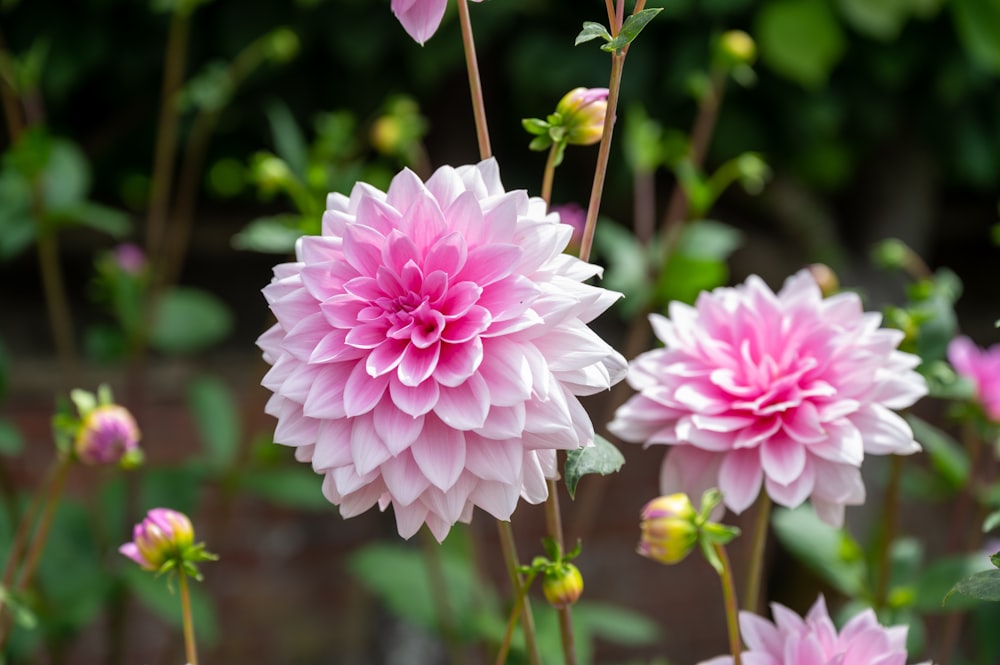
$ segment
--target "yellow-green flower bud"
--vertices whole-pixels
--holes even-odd
[[[157,508],[149,511],[146,518],[136,525],[133,532],[133,542],[127,543],[119,548],[120,552],[138,563],[146,570],[159,570],[168,559],[183,557],[185,551],[193,545],[194,536],[193,527],[188,517],[182,513],[167,508]]]
[[[583,579],[579,570],[573,563],[563,562],[557,566],[553,566],[544,573],[543,584],[543,592],[547,600],[553,607],[560,608],[573,605],[579,598],[583,590]]]
[[[560,126],[566,129],[565,139],[567,143],[577,145],[589,145],[599,142],[603,133],[609,91],[605,88],[593,88],[589,89],[581,87],[572,90],[559,101],[556,108],[556,114],[561,117]]]
[[[756,58],[756,45],[752,37],[745,32],[740,30],[731,30],[724,33],[721,37],[719,43],[720,49],[725,57],[733,64],[739,64],[748,65],[753,64]]]
[[[656,498],[644,506],[641,512],[641,538],[637,550],[639,554],[665,564],[672,564],[680,562],[690,553],[697,543],[699,531],[697,521],[698,516],[687,495],[681,493]]]

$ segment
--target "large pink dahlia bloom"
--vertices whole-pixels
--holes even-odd
[[[958,373],[972,382],[975,392],[976,398],[982,406],[987,418],[994,422],[1000,423],[1000,344],[993,345],[988,349],[981,349],[967,337],[957,337],[948,345],[948,358]]]
[[[422,45],[436,32],[443,18],[449,0],[391,0],[391,9],[406,31],[415,41]],[[478,2],[483,0],[472,0]]]
[[[741,634],[747,649],[740,655],[744,665],[906,665],[907,658],[906,645],[907,626],[882,627],[879,623],[873,610],[867,609],[854,617],[838,632],[828,613],[824,599],[821,595],[804,618],[780,604],[772,603],[773,623],[750,612],[741,612],[739,621]],[[732,665],[733,656],[721,656],[703,662],[699,665]]]
[[[608,429],[627,441],[676,446],[667,456],[661,471],[661,491],[665,494],[682,491],[696,497],[713,485],[723,492],[725,505],[737,513],[752,505],[763,483],[768,495],[778,503],[792,508],[810,498],[821,518],[837,526],[843,522],[844,506],[864,503],[865,491],[859,468],[865,454],[912,453],[919,450],[908,424],[891,410],[909,406],[926,393],[925,381],[913,370],[920,359],[896,349],[903,336],[898,330],[880,329],[880,314],[864,312],[857,294],[844,293],[825,299],[808,270],[789,278],[777,295],[754,275],[741,286],[702,293],[693,307],[675,302],[669,306],[670,319],[655,314],[650,317],[654,331],[666,347],[643,353],[632,362],[627,380],[639,392],[618,410]]]
[[[599,268],[562,253],[574,230],[546,212],[544,202],[521,191],[505,192],[494,159],[470,167],[442,167],[425,184],[408,169],[395,176],[386,193],[360,182],[349,196],[330,194],[320,236],[302,237],[296,246],[297,262],[276,266],[274,280],[263,291],[278,322],[257,340],[272,367],[262,383],[274,393],[265,410],[278,418],[274,441],[297,448],[296,457],[324,475],[323,492],[347,517],[392,504],[400,534],[408,538],[425,522],[440,541],[456,521],[469,521],[474,505],[506,521],[521,496],[534,504],[547,498],[545,479],[555,473],[555,449],[575,449],[593,442],[593,425],[576,397],[607,389],[626,375],[626,361],[586,326],[620,295],[582,282],[600,273]]]

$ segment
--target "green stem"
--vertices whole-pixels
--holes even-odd
[[[514,631],[521,613],[522,603],[536,575],[533,570],[525,580],[518,592],[515,601],[512,605],[504,637],[497,654],[495,661],[495,665],[504,665],[508,656],[513,636]]]
[[[182,568],[178,572],[182,611],[183,628],[187,661],[187,665],[197,665],[197,653],[193,623],[190,598],[187,576]]]
[[[589,260],[608,167],[613,130],[616,115],[625,55],[616,53],[612,57],[612,65],[603,134],[600,142],[596,168],[587,213],[586,222],[581,241],[580,258],[585,261]]]
[[[542,185],[541,196],[548,207],[551,203],[551,196],[556,166],[556,161],[559,151],[559,143],[553,143],[550,149],[545,166]]]
[[[557,482],[553,479],[547,479],[548,496],[545,505],[546,522],[548,535],[555,542],[558,552],[563,553],[565,549]],[[577,661],[572,619],[571,605],[564,605],[557,609],[565,665],[575,665]]]
[[[738,608],[735,589],[730,562],[724,546],[714,542],[713,547],[722,565],[720,576],[724,599],[727,621],[730,649],[733,659],[733,665],[741,665],[742,644],[739,629]]]
[[[879,538],[876,547],[877,575],[874,600],[874,608],[877,612],[886,607],[891,574],[891,551],[898,524],[898,518],[900,494],[900,488],[903,466],[903,456],[893,455],[890,458],[890,471],[888,483],[885,493],[882,518],[880,524]]]
[[[527,653],[530,665],[541,665],[540,657],[538,651],[534,622],[529,599],[526,593],[526,584],[519,571],[519,562],[512,528],[510,522],[497,520],[502,551],[508,574],[518,602],[521,606],[522,620],[522,625]]]
[[[427,528],[423,528],[421,532],[421,543],[428,572],[432,598],[439,623],[442,636],[446,645],[450,662],[454,665],[460,665],[463,660],[447,592],[447,581],[445,577],[441,555],[441,547]]]
[[[746,588],[743,606],[746,610],[756,613],[759,609],[761,584],[764,573],[764,561],[772,503],[767,493],[762,493],[760,498],[754,525],[753,537],[751,545],[750,560],[747,572]]]
[[[468,4],[468,0],[457,0],[464,49],[469,81],[472,105],[481,160],[489,159],[492,155],[481,82]]]
[[[66,389],[78,383],[78,365],[73,323],[68,298],[65,290],[63,274],[60,262],[58,238],[55,231],[43,220],[42,197],[39,182],[32,187],[33,213],[38,230],[37,251],[46,304],[53,336],[60,362],[62,378]]]

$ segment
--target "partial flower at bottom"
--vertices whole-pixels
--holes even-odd
[[[582,282],[600,273],[599,268],[562,253],[573,232],[537,198],[503,189],[494,159],[472,166],[441,168],[424,183],[408,169],[395,176],[386,193],[359,182],[349,196],[330,194],[321,235],[300,238],[296,262],[276,266],[273,282],[263,291],[278,322],[257,341],[271,367],[262,383],[273,392],[266,411],[278,419],[274,441],[296,448],[296,457],[324,475],[323,492],[348,517],[392,505],[400,535],[410,537],[425,522],[440,541],[457,521],[469,521],[474,505],[505,521],[521,497],[534,504],[547,498],[546,478],[555,476],[555,451],[590,445],[594,427],[576,397],[605,390],[625,376],[625,360],[585,325],[609,307],[620,295]]]
[[[858,295],[849,292],[825,298],[809,271],[799,271],[776,294],[758,277],[752,276],[741,286],[701,293],[694,306],[671,302],[668,317],[651,315],[652,328],[665,347],[642,354],[631,363],[628,381],[639,392],[618,410],[608,429],[627,441],[673,446],[661,470],[661,491],[665,494],[682,491],[695,497],[710,486],[720,488],[726,506],[737,513],[749,508],[762,489],[776,502],[792,509],[810,498],[820,517],[836,526],[843,522],[844,506],[864,503],[865,489],[859,469],[865,454],[910,454],[920,449],[907,422],[892,410],[910,406],[928,392],[923,378],[914,371],[920,358],[897,349],[904,333],[880,327],[881,315],[864,312]]]
[[[906,644],[907,626],[882,627],[879,623],[873,610],[867,609],[854,617],[838,632],[828,613],[824,599],[821,595],[804,618],[778,603],[772,604],[773,623],[750,612],[740,612],[740,632],[747,648],[740,657],[745,665],[906,665],[907,659]],[[720,656],[704,662],[699,665],[733,665],[733,656]]]

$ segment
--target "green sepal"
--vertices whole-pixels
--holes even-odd
[[[725,545],[741,534],[741,530],[737,527],[710,522],[703,525],[701,530],[703,538],[720,545]]]
[[[538,136],[531,141],[529,145],[529,149],[535,151],[545,151],[551,146],[553,142],[551,138],[548,133]]]
[[[98,405],[103,406],[114,404],[113,394],[111,388],[106,384],[101,383],[98,387],[97,394],[97,399]]]
[[[73,389],[70,393],[70,398],[82,419],[84,417],[98,406],[98,402],[97,398],[93,393],[80,389]]]
[[[562,557],[564,561],[570,561],[574,559],[579,556],[582,550],[582,541],[578,539],[574,546],[569,552],[565,553]]]
[[[553,161],[553,166],[557,167],[563,162],[567,142],[563,141],[559,141],[554,144],[555,154]]]
[[[699,538],[699,544],[704,555],[707,561],[720,576],[724,573],[724,566],[713,545],[708,538]]]
[[[562,559],[562,555],[561,548],[554,538],[550,537],[544,537],[542,540],[543,548],[549,560],[553,562],[557,562]]]
[[[527,132],[534,135],[541,135],[545,134],[549,131],[550,123],[537,118],[524,118],[522,121],[522,125]]]
[[[705,491],[702,496],[698,516],[700,523],[707,523],[711,513],[722,501],[723,497],[721,491],[717,488],[713,487]]]

